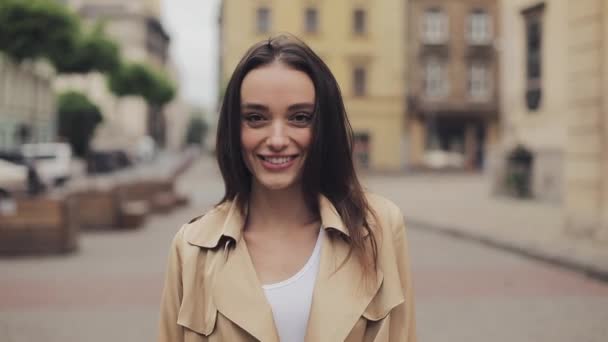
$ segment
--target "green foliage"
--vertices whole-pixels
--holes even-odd
[[[204,144],[205,139],[208,131],[208,125],[206,121],[199,117],[192,117],[189,122],[188,129],[186,135],[186,144],[196,144],[200,145]]]
[[[157,72],[152,72],[151,75],[153,81],[145,89],[142,95],[146,100],[146,101],[152,105],[163,107],[162,106],[168,103],[174,98],[176,91],[174,85],[168,79],[164,74]]]
[[[98,124],[102,122],[103,118],[98,107],[87,98],[84,94],[73,91],[69,91],[58,95],[58,135],[65,138],[71,146],[75,154],[81,157],[85,156],[89,150],[89,146],[95,130]]]
[[[120,66],[115,72],[110,75],[109,80],[109,87],[114,94],[118,96],[129,96],[127,95],[142,96],[149,105],[161,107],[173,99],[176,91],[174,85],[168,80],[166,76],[154,70],[146,65],[137,63],[133,64],[128,64]]]
[[[85,73],[93,71],[106,72],[114,72],[120,66],[120,53],[118,45],[104,34],[102,26],[97,26],[94,30],[85,34],[80,34],[76,43],[75,48],[71,51],[65,50],[62,56],[55,56],[53,63],[60,73]]]
[[[114,71],[120,63],[120,56],[119,49],[116,43],[106,37],[103,32],[103,27],[99,25],[89,32],[85,33],[81,30],[79,18],[64,6],[52,0],[0,0],[0,49],[16,60],[21,61],[28,58],[48,58],[59,73],[87,73],[92,71],[109,72]]]
[[[74,51],[80,26],[77,17],[64,6],[54,1],[48,0],[0,0],[0,49],[18,61],[28,58],[47,57],[54,61],[66,51]]]

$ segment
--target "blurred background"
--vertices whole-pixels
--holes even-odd
[[[412,257],[420,341],[608,341],[608,98],[608,3],[604,0],[305,0],[283,1],[253,0],[0,0],[0,341],[154,341],[168,246],[179,226],[213,206],[223,195],[223,183],[212,156],[220,100],[232,71],[249,46],[280,32],[290,32],[307,42],[330,67],[339,82],[354,132],[354,158],[365,186],[395,201],[405,213]]]

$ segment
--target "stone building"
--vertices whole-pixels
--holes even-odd
[[[406,128],[409,138],[409,164],[413,167],[448,167],[460,169],[479,169],[483,167],[487,152],[497,140],[499,103],[497,37],[499,32],[498,5],[496,0],[410,0],[408,35],[409,87]]]
[[[568,104],[566,112],[567,142],[565,153],[565,215],[569,231],[603,241],[608,243],[608,100],[606,96],[608,92],[608,3],[602,0],[580,0],[576,2],[566,1],[567,24],[569,28],[567,64]]]
[[[531,186],[533,197],[562,206],[568,231],[591,238],[608,241],[608,100],[605,95],[608,90],[608,3],[601,0],[580,0],[575,2],[566,0],[510,0],[501,2],[503,32],[510,32],[503,37],[501,53],[502,67],[502,109],[504,127],[495,176],[496,188],[504,188],[506,175],[499,170],[509,170],[509,155],[518,145],[530,153]]]
[[[566,2],[561,0],[555,1],[549,6],[542,2],[531,0],[502,1],[501,10],[504,36],[501,41],[501,72],[502,76],[501,93],[501,105],[503,130],[499,161],[497,165],[497,188],[504,188],[509,155],[519,146],[533,155],[533,165],[530,183],[534,197],[546,201],[557,203],[562,201],[564,190],[564,152],[567,145],[567,129],[566,125],[568,100],[567,49],[564,39],[569,35],[569,28],[563,23],[567,16]]]
[[[239,60],[251,45],[280,32],[289,32],[306,41],[328,65],[339,82],[349,117],[355,133],[355,158],[361,166],[379,170],[398,170],[405,164],[405,141],[403,132],[405,111],[406,79],[406,47],[405,40],[407,1],[391,0],[348,0],[314,1],[223,0],[220,21],[220,87],[223,88]]]
[[[52,87],[52,83],[55,73],[51,65],[45,61],[39,60],[34,62],[28,61],[18,64],[2,53],[0,53],[0,151],[12,151],[17,149],[22,142],[49,142],[54,140],[56,126],[55,121],[55,98]]]

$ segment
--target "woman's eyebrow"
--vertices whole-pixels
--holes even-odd
[[[288,110],[292,111],[295,110],[303,110],[301,109],[313,110],[315,106],[314,105],[313,103],[295,103],[297,104],[293,104],[288,107]]]
[[[242,105],[242,109],[246,109],[264,111],[268,111],[269,108],[266,106],[261,104],[251,103],[245,103]]]

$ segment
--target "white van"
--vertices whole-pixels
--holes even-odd
[[[32,144],[23,144],[21,148],[21,152],[26,159],[34,163],[37,171],[43,183],[49,186],[60,185],[67,181],[71,176],[72,150],[69,144],[65,143],[34,143]]]

